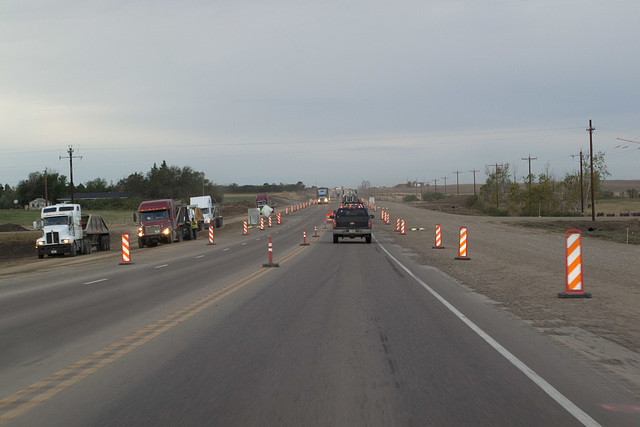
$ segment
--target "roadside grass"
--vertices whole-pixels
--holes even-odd
[[[256,202],[256,195],[254,194],[225,194],[223,198],[223,204],[227,204],[244,202],[246,201],[254,203]]]
[[[560,233],[564,234],[571,229],[578,229],[581,233],[584,236],[618,243],[640,245],[640,220],[600,219],[594,222],[582,220],[578,220],[574,222],[569,220],[557,221],[546,221],[524,222],[516,224],[523,227],[542,229],[554,233]]]
[[[40,211],[12,210],[0,210],[0,225],[7,224],[16,224],[28,229],[33,228],[33,222],[40,217]],[[102,216],[109,227],[114,226],[134,225],[133,218],[133,211],[92,210],[83,210],[83,213],[97,214]]]
[[[627,199],[622,198],[618,199],[610,199],[596,200],[595,203],[596,213],[613,214],[620,217],[620,213],[636,213],[640,212],[640,199]],[[585,207],[585,215],[591,215],[591,209]]]
[[[25,228],[33,228],[33,223],[36,219],[40,218],[40,211],[29,211],[17,209],[0,209],[0,225],[5,224],[16,224],[21,226]]]

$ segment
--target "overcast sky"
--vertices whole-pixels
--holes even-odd
[[[46,169],[69,176],[68,147],[74,148],[74,184],[101,177],[113,183],[135,172],[147,172],[155,162],[204,171],[208,180],[220,184],[304,183],[308,185],[357,187],[364,180],[381,187],[412,180],[442,183],[445,176],[453,183],[459,170],[461,183],[473,183],[472,170],[479,170],[477,179],[484,182],[485,165],[510,163],[519,178],[528,174],[527,156],[538,158],[531,163],[535,175],[547,170],[561,176],[580,167],[573,155],[589,151],[588,122],[594,120],[594,150],[605,152],[611,179],[640,179],[640,144],[616,139],[640,140],[640,24],[640,3],[636,0],[530,0],[312,1],[298,0],[172,1],[2,0],[0,7],[0,183],[15,186],[32,172]]]

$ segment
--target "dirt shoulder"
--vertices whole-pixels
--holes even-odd
[[[612,242],[591,237],[587,233],[583,239],[583,257],[585,290],[594,296],[589,299],[558,299],[558,293],[564,291],[565,258],[564,249],[566,230],[573,228],[587,229],[594,226],[590,219],[495,218],[449,214],[441,211],[422,209],[399,203],[387,202],[381,205],[389,209],[393,225],[384,225],[377,219],[374,233],[380,233],[408,251],[419,264],[436,267],[470,289],[495,301],[499,306],[525,321],[538,330],[577,350],[590,361],[633,381],[636,387],[640,387],[640,265],[640,246]],[[461,226],[468,227],[468,261],[456,260],[458,245],[458,233]],[[444,249],[433,249],[435,224],[441,224]],[[405,217],[407,234],[403,236],[395,230],[395,218]],[[596,227],[605,229],[606,221],[596,221]],[[536,222],[536,227],[522,227]],[[422,227],[425,231],[410,231]]]

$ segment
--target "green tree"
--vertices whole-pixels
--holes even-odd
[[[512,182],[509,171],[509,163],[497,166],[485,166],[485,173],[487,177],[485,184],[481,185],[479,192],[482,202],[489,206],[495,206],[496,210],[508,208],[508,197],[511,192],[511,186]]]
[[[26,205],[32,200],[38,198],[45,198],[45,181],[44,174],[40,172],[32,172],[27,179],[19,182],[16,188],[16,197],[21,205]],[[55,173],[49,173],[47,176],[47,192],[49,201],[57,202],[59,198],[66,196],[69,192],[69,187],[66,176]]]
[[[96,178],[86,182],[85,187],[85,191],[91,193],[98,193],[109,192],[110,188],[105,178]]]

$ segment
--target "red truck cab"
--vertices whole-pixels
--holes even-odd
[[[139,206],[138,212],[139,214],[138,241],[139,247],[142,248],[146,245],[150,246],[154,246],[161,242],[170,243],[177,241],[182,240],[182,233],[178,226],[176,214],[176,209],[175,202],[171,199],[164,199],[162,200],[144,201]]]

